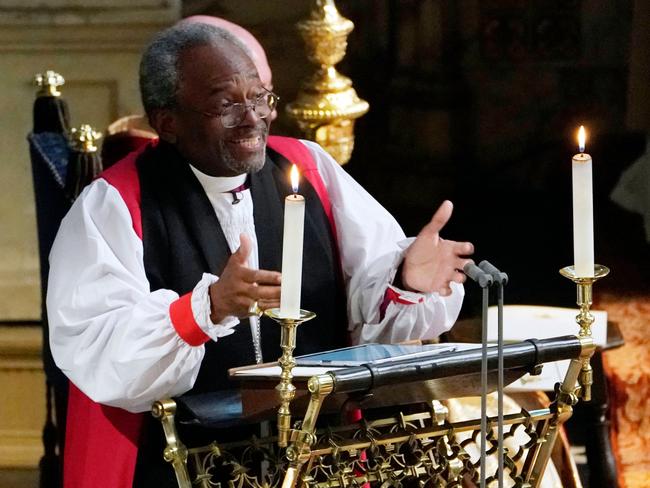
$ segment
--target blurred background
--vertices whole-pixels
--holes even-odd
[[[474,242],[477,260],[487,259],[509,274],[506,303],[575,306],[575,286],[557,273],[560,268],[572,264],[571,156],[577,152],[576,129],[583,124],[588,130],[587,151],[593,157],[595,250],[596,262],[611,267],[611,276],[595,285],[595,300],[604,307],[612,306],[610,316],[623,323],[628,316],[616,306],[635,307],[635,332],[649,326],[650,266],[650,187],[650,156],[645,156],[650,113],[650,2],[631,0],[339,0],[336,7],[356,25],[348,40],[347,56],[336,67],[351,79],[359,96],[370,103],[370,112],[356,121],[354,154],[345,168],[398,219],[409,236],[417,233],[444,199],[452,199],[456,210],[442,237]],[[0,467],[20,480],[24,473],[32,473],[42,454],[42,427],[45,417],[45,391],[40,355],[41,296],[34,196],[26,136],[32,129],[33,75],[51,68],[67,79],[62,89],[74,127],[86,122],[102,132],[117,118],[142,112],[136,83],[140,52],[154,33],[185,16],[203,14],[222,17],[248,28],[264,46],[273,72],[274,90],[285,104],[295,99],[302,81],[312,72],[295,24],[308,17],[312,2],[300,0],[2,0],[0,7],[0,112],[0,351],[0,386],[11,400],[0,402]],[[650,377],[641,365],[649,358],[645,335],[629,332],[626,341],[637,348],[621,354],[635,358],[641,380],[617,375],[625,395],[650,388]],[[299,131],[280,106],[272,133],[299,136]],[[480,293],[469,285],[462,318],[476,317],[480,310]],[[650,452],[650,438],[643,437],[632,446],[638,451]],[[650,408],[640,401],[635,419],[650,418]],[[628,186],[619,186],[617,204],[610,197],[623,174]],[[637,460],[650,472],[650,459]]]
[[[355,152],[345,168],[394,214],[409,236],[416,234],[444,198],[455,202],[455,213],[443,236],[476,243],[476,259],[488,259],[511,275],[506,299],[510,303],[538,303],[573,306],[573,285],[559,275],[558,269],[573,262],[571,195],[571,156],[577,152],[576,131],[581,124],[589,131],[587,150],[594,159],[595,261],[611,266],[613,275],[601,285],[647,290],[648,252],[642,214],[623,210],[608,198],[623,172],[644,153],[650,118],[650,55],[648,51],[650,7],[646,2],[627,0],[578,1],[491,0],[475,1],[403,0],[370,1],[354,0],[337,2],[340,12],[355,23],[345,59],[336,67],[351,78],[360,97],[370,102],[370,111],[356,122]],[[183,2],[184,14],[209,13],[246,25],[260,40],[267,51],[277,93],[290,102],[311,68],[303,59],[302,42],[293,25],[308,15],[309,2],[243,2],[205,2]],[[292,122],[282,115],[271,130],[298,135]],[[464,313],[476,314],[476,301],[471,295]]]

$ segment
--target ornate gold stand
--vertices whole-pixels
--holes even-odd
[[[288,318],[280,316],[280,309],[274,308],[265,311],[265,315],[279,323],[281,327],[281,340],[282,356],[277,360],[282,370],[279,383],[276,388],[281,403],[277,413],[278,447],[287,447],[291,428],[291,421],[290,404],[294,397],[296,389],[292,382],[292,370],[296,363],[292,354],[296,344],[296,332],[299,325],[304,322],[313,319],[317,314],[304,310],[300,310],[300,318]]]
[[[277,438],[244,440],[223,444],[214,443],[185,450],[176,435],[173,425],[173,408],[156,407],[167,437],[168,446],[164,457],[173,464],[180,488],[195,486],[234,486],[242,488],[294,487],[337,488],[360,486],[368,482],[386,486],[423,486],[428,481],[431,486],[464,486],[463,481],[472,480],[477,484],[482,465],[479,459],[469,453],[479,449],[480,419],[441,424],[438,413],[434,410],[407,412],[398,411],[390,417],[316,430],[316,423],[325,398],[334,392],[337,385],[334,371],[309,378],[308,386],[310,400],[301,425],[290,431],[290,445],[284,450],[278,448]],[[562,384],[557,386],[558,394],[556,401],[549,407],[504,416],[504,425],[509,426],[504,437],[520,439],[516,449],[507,452],[504,462],[508,477],[520,488],[536,488],[540,484],[562,424],[571,416],[573,403],[577,402],[575,388],[582,361],[589,358],[594,348],[592,338],[580,337],[579,360],[573,361]],[[255,471],[254,459],[269,461],[266,472]],[[496,450],[497,442],[492,436],[489,451]],[[488,486],[494,486],[496,478],[494,474],[488,479]],[[487,425],[495,425],[497,417],[489,417]],[[188,482],[188,466],[193,473]]]
[[[314,313],[303,311],[298,319],[280,318],[278,308],[265,312],[282,326],[281,382],[276,387],[281,404],[277,413],[279,438],[272,438],[186,448],[179,439],[174,424],[175,403],[170,399],[154,403],[154,415],[161,421],[168,442],[163,456],[174,468],[180,488],[190,488],[193,483],[205,487],[217,481],[218,473],[229,472],[229,484],[243,488],[293,487],[338,488],[363,485],[367,482],[395,486],[415,481],[421,484],[428,480],[436,486],[461,486],[464,479],[478,483],[481,461],[472,458],[468,451],[479,449],[479,419],[440,425],[435,411],[405,414],[399,411],[398,416],[317,430],[316,423],[325,398],[336,391],[336,372],[313,376],[308,383],[310,401],[301,424],[292,430],[290,408],[296,389],[292,383],[293,353],[296,343],[296,329],[299,324],[314,317]],[[572,266],[565,268],[560,272],[578,285],[579,354],[574,355],[564,379],[556,385],[556,398],[550,407],[504,416],[504,424],[510,427],[505,437],[523,436],[519,450],[505,454],[504,465],[509,477],[519,488],[537,488],[540,484],[562,425],[572,415],[573,407],[580,399],[589,401],[592,378],[590,359],[596,349],[590,331],[594,319],[590,312],[593,282],[609,273],[605,266],[596,266],[594,278],[576,277]],[[269,469],[263,474],[255,473],[251,462],[253,450],[258,458],[263,451]],[[496,474],[488,479],[489,486],[496,482]],[[497,422],[496,417],[486,419],[490,425]],[[496,441],[491,438],[491,449],[496,449]],[[190,475],[188,464],[192,465],[194,474]]]
[[[173,466],[179,488],[191,488],[192,484],[187,467],[188,451],[186,447],[180,440],[174,421],[176,410],[176,404],[174,400],[170,399],[164,399],[154,403],[152,407],[152,415],[161,422],[164,432],[167,444],[164,450],[163,455],[164,459]]]
[[[316,424],[324,398],[331,393],[333,389],[333,380],[330,375],[325,374],[312,377],[308,383],[308,389],[310,393],[310,399],[305,416],[300,429],[292,437],[292,444],[286,449],[286,457],[289,463],[281,488],[294,488],[298,482],[299,475],[302,467],[310,458],[312,454],[311,448],[316,442]]]
[[[296,100],[286,106],[286,110],[289,116],[295,120],[307,139],[314,140],[322,146],[341,164],[347,163],[351,156],[354,144],[354,120],[367,112],[369,107],[368,103],[358,97],[349,78],[337,72],[334,66],[344,57],[347,46],[347,37],[355,26],[351,21],[341,16],[332,0],[316,0],[309,19],[299,23],[297,27],[306,44],[307,56],[310,62],[317,66],[316,72],[304,82]]]
[[[572,415],[573,407],[581,399],[585,401],[591,401],[591,386],[593,382],[593,374],[590,360],[596,349],[591,333],[591,326],[594,321],[594,317],[589,311],[592,301],[592,286],[595,281],[605,276],[610,272],[606,266],[595,265],[594,277],[580,277],[576,275],[574,266],[569,266],[561,269],[560,274],[576,283],[577,287],[577,303],[581,309],[575,319],[580,327],[579,336],[582,348],[579,358],[571,360],[565,378],[561,384],[556,385],[556,398],[550,408],[556,413],[556,417],[546,426],[544,434],[545,444],[539,448],[538,460],[529,472],[529,479],[537,483],[532,484],[536,487],[545,470],[551,454],[550,449],[554,444],[559,432],[560,425]]]
[[[576,317],[576,321],[580,327],[579,338],[591,338],[591,326],[594,322],[594,318],[590,311],[590,307],[592,303],[592,288],[595,281],[608,275],[610,270],[605,266],[596,264],[594,268],[594,277],[580,277],[576,275],[574,266],[569,266],[561,269],[560,274],[576,283],[577,287],[577,303],[580,308],[580,312]],[[582,368],[578,380],[581,388],[576,393],[585,401],[591,401],[591,386],[593,383],[593,375],[592,368],[590,364],[590,356],[582,361]]]

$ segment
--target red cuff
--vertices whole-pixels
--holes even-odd
[[[425,300],[421,297],[419,298],[418,302],[413,302],[413,301],[402,298],[401,295],[392,288],[388,287],[386,291],[382,302],[380,306],[380,320],[383,320],[386,310],[390,302],[408,305],[413,305],[417,303],[421,303]]]
[[[205,334],[195,320],[191,306],[191,301],[192,293],[190,292],[182,296],[171,304],[169,309],[170,317],[173,326],[180,337],[187,343],[192,346],[198,346],[203,344],[209,340],[209,336]]]

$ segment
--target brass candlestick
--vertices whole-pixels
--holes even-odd
[[[580,327],[579,337],[584,338],[591,338],[591,326],[594,322],[594,318],[590,311],[590,307],[592,303],[592,288],[595,281],[608,275],[610,270],[605,266],[596,264],[594,267],[594,277],[581,277],[576,275],[575,266],[569,266],[561,269],[560,274],[576,283],[577,287],[577,303],[580,308],[580,312],[576,317],[576,321]],[[591,401],[591,386],[593,382],[593,377],[592,368],[590,364],[590,355],[582,363],[582,368],[578,380],[580,387],[579,396],[585,401]]]
[[[286,447],[288,444],[291,425],[291,421],[290,404],[294,397],[296,389],[292,382],[292,371],[296,363],[292,353],[296,345],[296,332],[298,325],[314,318],[316,314],[312,312],[304,310],[300,310],[300,318],[290,318],[280,316],[280,309],[274,308],[265,311],[265,315],[277,322],[281,327],[281,340],[282,356],[277,360],[282,370],[280,378],[280,383],[275,387],[278,393],[278,397],[281,403],[277,413],[278,447]]]

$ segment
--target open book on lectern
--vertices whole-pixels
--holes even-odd
[[[334,389],[321,407],[323,412],[336,413],[348,401],[349,395],[358,392],[373,392],[364,402],[365,408],[379,408],[454,398],[480,395],[484,389],[481,374],[482,353],[480,343],[442,343],[427,345],[394,345],[372,344],[298,357],[298,365],[292,371],[296,395],[292,402],[298,411],[304,411],[310,398],[306,382],[313,377],[327,376],[332,379]],[[229,376],[235,383],[232,389],[178,398],[178,421],[214,427],[221,427],[266,419],[276,415],[281,400],[276,389],[280,381],[280,368],[276,362],[229,369]],[[538,371],[540,365],[578,357],[582,347],[579,339],[574,335],[548,339],[534,339],[504,344],[504,384],[509,385],[531,371]],[[492,343],[487,350],[489,367],[487,388],[489,392],[497,390],[497,347]],[[341,364],[362,364],[359,366],[341,366]]]
[[[291,372],[295,379],[307,379],[315,375],[342,368],[357,366],[368,363],[379,363],[400,359],[407,359],[472,349],[480,347],[480,344],[458,343],[423,344],[384,344],[371,343],[296,357],[296,365]],[[267,378],[280,377],[281,369],[277,363],[265,363],[265,364],[246,366],[229,370],[230,377],[234,379]]]
[[[470,350],[480,348],[480,344],[472,343],[406,344],[381,344],[371,343],[296,357],[296,365],[292,371],[293,378],[298,382],[305,381],[313,376],[340,369],[357,366],[368,363],[379,364],[397,360],[408,359]],[[575,310],[550,307],[516,305],[505,307],[504,339],[506,343],[519,342],[527,338],[546,339],[562,335],[577,334],[577,327],[573,316]],[[526,374],[506,385],[506,391],[552,391],[555,384],[563,379],[569,364],[568,360],[548,362],[537,375]],[[279,379],[282,368],[275,362],[253,365],[230,369],[229,374],[232,379],[242,381]],[[597,311],[594,327],[595,343],[605,342],[602,335],[606,335],[606,313]],[[488,338],[492,347],[496,345],[496,309],[488,311],[490,316]]]

